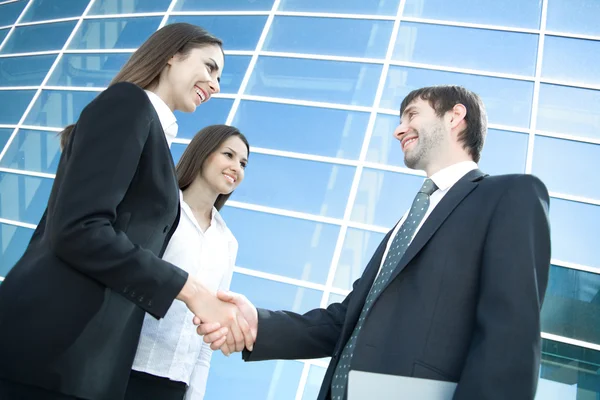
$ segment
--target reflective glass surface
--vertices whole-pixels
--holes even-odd
[[[83,13],[90,0],[32,0],[31,4],[20,22],[25,22],[42,21],[62,18],[77,17]]]
[[[39,56],[16,57],[0,58],[0,86],[31,86],[41,84],[57,55],[41,55]]]
[[[400,26],[393,54],[393,59],[401,61],[408,61],[443,66],[450,66],[494,72],[508,73],[533,76],[535,72],[538,40],[538,35],[492,30],[446,26],[442,25],[402,22]],[[456,43],[460,43],[460,50],[456,48]]]
[[[392,227],[409,209],[416,194],[423,183],[424,178],[419,176],[365,168],[362,172],[355,203],[351,215],[351,220],[358,222],[376,225],[388,228]]]
[[[9,91],[4,91],[0,92],[2,96],[2,107],[0,107],[0,124],[17,124],[21,118],[24,112],[31,101],[35,93],[35,90],[11,90]]]
[[[480,169],[486,173],[493,175],[517,173],[525,173],[529,136],[528,134],[493,129],[489,129],[486,137],[484,146],[479,164]]]
[[[340,257],[335,274],[333,285],[338,288],[350,291],[355,280],[361,277],[364,270],[377,248],[386,235],[382,233],[362,230],[354,228],[348,228],[344,241]]]
[[[43,24],[17,27],[2,48],[0,52],[6,54],[32,52],[42,51],[61,50],[76,24],[75,21],[62,22],[47,24]]]
[[[34,231],[31,229],[26,228],[3,223],[0,223],[0,277],[5,277],[22,255],[25,250]]]
[[[590,65],[600,65],[600,41],[567,38],[552,36],[545,36],[544,47],[542,77],[564,81],[590,85],[593,84],[597,85],[600,84],[600,71],[596,68],[590,68]],[[600,17],[600,8],[598,16]]]
[[[141,13],[148,12],[159,12],[167,10],[172,0],[155,0],[151,1],[145,0],[95,0],[88,14],[88,15],[111,14]]]
[[[431,85],[446,85],[450,84],[463,86],[477,93],[484,102],[490,123],[500,124],[525,128],[529,127],[533,94],[533,82],[521,81],[499,78],[413,68],[401,67],[390,67],[384,88],[381,103],[381,107],[395,110],[399,110],[401,102],[406,95],[412,90]]]
[[[232,195],[230,199],[255,204],[337,218],[343,217],[354,173],[354,167],[303,160],[293,159],[254,153],[250,155],[244,181]]]
[[[242,100],[231,124],[239,128],[249,139],[251,146],[350,159],[357,159],[360,153],[362,143],[370,114],[362,112],[352,112],[332,109]]]
[[[246,244],[239,247],[236,265],[246,268],[322,284],[326,282],[339,230],[338,226],[242,209],[233,207],[226,207],[222,213],[228,226],[240,244]]]
[[[549,281],[542,312],[542,330],[548,333],[592,343],[600,343],[600,275],[552,265],[550,272]]]
[[[243,56],[225,55],[225,66],[223,70],[220,82],[220,87],[221,93],[234,94],[238,93],[240,86],[248,68],[251,58],[250,56]]]
[[[10,30],[11,29],[8,28],[4,29],[0,29],[0,45],[1,45]]]
[[[302,398],[302,400],[313,400],[317,398],[320,389],[326,372],[325,368],[319,367],[320,366],[311,365]]]
[[[53,183],[52,179],[36,177],[12,173],[0,172],[0,218],[34,224],[38,223],[46,207],[51,188]]]
[[[507,26],[512,27],[535,29],[539,28],[541,16],[541,0],[510,0],[500,2],[496,0],[456,0],[451,2],[444,0],[407,0],[404,7],[403,16],[450,21]]]
[[[177,0],[174,10],[177,11],[230,11],[228,10],[237,11],[270,11],[275,0],[229,0],[225,1],[219,0]]]
[[[53,127],[62,128],[77,121],[81,112],[98,94],[98,92],[76,91],[48,90],[43,90],[26,118],[25,124],[30,125]]]
[[[178,127],[177,138],[187,138],[191,139],[196,133],[206,126],[216,124],[224,124],[229,114],[233,101],[232,99],[212,98],[209,101],[201,105],[192,113],[185,113],[178,111],[174,113],[177,119]]]
[[[552,257],[559,260],[569,262],[595,267],[600,267],[600,254],[597,250],[598,242],[598,226],[600,226],[600,206],[575,202],[561,199],[552,198],[550,204],[550,216],[552,240]]]
[[[400,0],[378,0],[374,1],[354,0],[329,0],[325,1],[321,0],[281,0],[279,7],[280,11],[317,12],[335,13],[356,14],[389,15],[396,16]]]
[[[578,136],[586,138],[600,139],[600,91],[563,86],[546,84],[540,84],[539,103],[539,107],[537,121],[537,129],[541,130]]]
[[[84,20],[71,42],[68,49],[134,49],[140,46],[158,27],[161,21],[162,17],[151,17],[135,18],[130,17],[126,18]]]
[[[286,52],[348,56],[374,58],[384,58],[386,53],[394,22],[388,21],[330,18],[275,16],[267,37],[263,46],[263,50]]]
[[[596,0],[548,0],[547,21],[547,30],[590,35],[600,35],[600,26],[598,23],[598,15],[600,15],[600,3]]]
[[[58,64],[48,82],[49,86],[99,87],[103,88],[108,86],[110,82],[120,69],[124,65],[131,55],[127,53],[118,53],[116,54],[64,54]]]
[[[181,22],[185,22],[197,25],[202,27],[223,41],[223,48],[226,50],[254,50],[257,44],[267,19],[267,15],[249,16],[242,16],[235,15],[231,16],[171,16],[167,23]]]
[[[28,2],[25,0],[20,1],[12,2],[0,5],[0,26],[6,26],[14,24],[19,16],[22,12]],[[0,42],[3,37],[2,37],[0,33]]]
[[[0,153],[8,141],[10,137],[13,132],[13,128],[0,128]]]
[[[600,145],[565,140],[540,136],[536,136],[535,140],[532,169],[532,173],[540,177],[548,187],[549,190],[565,194],[580,196],[600,200],[600,187],[592,182],[597,182],[600,168]]]
[[[345,104],[367,106],[372,106],[382,66],[380,65],[317,60],[284,58],[278,57],[259,57],[256,65],[246,89],[246,93],[256,95]]]
[[[60,156],[60,140],[56,132],[20,129],[4,155],[0,162],[0,166],[8,168],[47,173],[55,173],[57,168]]]

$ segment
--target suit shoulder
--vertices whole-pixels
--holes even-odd
[[[484,184],[496,187],[504,191],[513,190],[517,190],[522,193],[535,193],[537,197],[548,198],[548,191],[545,185],[537,176],[530,174],[506,174],[504,175],[486,176],[483,180]]]
[[[110,86],[102,92],[86,107],[88,112],[98,112],[102,113],[110,111],[111,114],[115,112],[127,112],[132,118],[139,117],[151,118],[151,104],[147,95],[143,89],[136,85],[128,82],[120,82]]]

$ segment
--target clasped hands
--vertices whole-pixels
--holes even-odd
[[[197,327],[197,333],[204,336],[204,342],[210,344],[213,350],[221,350],[224,355],[228,356],[234,352],[240,352],[245,348],[252,351],[257,334],[258,316],[256,308],[245,296],[236,293],[219,291],[216,296],[201,285],[197,283],[193,294],[184,300],[188,307],[194,314],[193,322]]]

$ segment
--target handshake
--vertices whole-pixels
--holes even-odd
[[[197,327],[197,333],[204,336],[204,342],[210,344],[212,350],[221,350],[224,355],[228,356],[234,352],[239,352],[246,348],[251,352],[257,335],[258,316],[257,311],[253,304],[243,295],[230,292],[219,291],[216,296],[194,279],[190,278],[177,298],[183,301],[194,314],[193,322]]]

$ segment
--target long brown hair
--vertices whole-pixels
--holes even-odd
[[[229,138],[235,136],[239,137],[246,146],[249,154],[250,152],[250,147],[248,142],[244,135],[235,127],[227,125],[212,125],[204,128],[195,135],[181,157],[177,165],[177,174],[179,187],[182,191],[189,187],[199,174],[201,173],[203,164],[211,154],[218,150],[221,144]],[[217,210],[221,209],[232,193],[227,194],[220,194],[216,200],[214,206]]]
[[[170,59],[177,54],[186,57],[192,49],[212,45],[216,45],[222,48],[222,41],[198,26],[187,23],[174,23],[165,26],[152,34],[133,54],[109,84],[109,86],[119,82],[130,82],[144,89],[151,87],[157,83],[160,75]],[[61,147],[65,148],[75,124],[66,127],[60,134]]]

